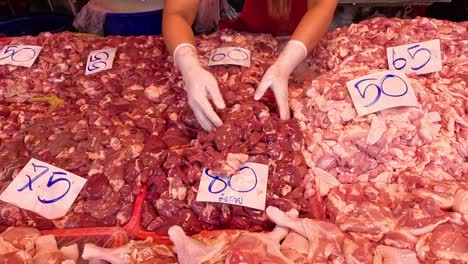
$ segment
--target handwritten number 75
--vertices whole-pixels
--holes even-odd
[[[37,199],[42,203],[47,204],[56,202],[63,198],[69,191],[71,187],[71,183],[68,179],[59,177],[54,179],[55,176],[66,176],[67,174],[63,172],[53,172],[49,179],[46,186],[50,188],[57,184],[61,182],[67,185],[67,190],[61,195],[53,199],[43,199],[38,196]],[[50,170],[47,166],[32,164],[34,172],[38,172],[38,169],[43,169],[33,178],[27,174],[28,181],[25,185],[17,190],[18,192],[22,192],[28,188],[31,192],[33,189],[33,184],[40,178],[46,174]]]
[[[432,57],[431,51],[428,49],[422,47],[418,44],[408,48],[407,51],[410,57],[414,60],[419,53],[420,55],[418,56],[426,56],[427,58],[422,64],[416,67],[411,67],[412,70],[416,71],[421,69],[427,65],[430,61]],[[395,58],[396,54],[395,50],[393,48],[392,53],[392,63],[395,69],[397,70],[401,70],[405,68],[407,64],[407,60],[404,58]]]
[[[372,81],[378,81],[378,78],[366,78],[359,81],[354,85],[355,88],[362,99],[367,99],[366,96],[369,88],[373,88],[375,91],[375,95],[370,103],[363,106],[365,107],[369,107],[377,103],[383,94],[383,95],[391,97],[400,97],[405,95],[408,91],[408,86],[406,82],[400,77],[396,75],[392,74],[387,74],[380,80],[379,84]],[[385,89],[386,81],[393,78],[399,80],[403,83],[404,91],[400,93],[391,93]],[[393,86],[392,88],[398,88]]]

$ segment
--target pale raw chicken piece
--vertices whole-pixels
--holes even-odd
[[[180,264],[201,264],[218,263],[224,259],[225,259],[229,245],[229,240],[224,237],[224,239],[220,239],[212,244],[208,245],[204,243],[194,239],[186,235],[181,227],[177,226],[174,226],[169,229],[168,234],[170,239],[174,244],[176,248],[177,256]]]
[[[174,263],[175,257],[173,253],[166,247],[162,245],[157,245],[153,243],[151,237],[144,241],[131,241],[125,245],[117,248],[103,248],[89,243],[85,244],[83,251],[82,258],[93,262],[100,263],[99,261],[104,261],[113,264],[140,263],[145,263],[148,261],[152,263]]]
[[[420,263],[415,252],[407,249],[401,249],[387,246],[379,245],[375,251],[374,260],[374,264],[400,264],[404,263],[405,264],[418,264]]]
[[[131,245],[127,244],[121,247],[115,248],[102,248],[90,243],[86,243],[83,250],[82,257],[85,260],[103,260],[108,262],[112,264],[131,264],[131,259],[129,254],[130,250],[130,246]]]
[[[0,256],[4,254],[5,254],[17,251],[19,250],[12,245],[12,244],[7,241],[5,241],[1,236],[0,238]]]
[[[374,251],[374,247],[372,243],[366,239],[360,237],[356,235],[346,235],[343,244],[343,250],[346,262],[350,264],[372,264],[373,262]]]
[[[404,248],[412,250],[416,249],[415,248],[415,246],[418,240],[416,236],[413,236],[410,232],[401,230],[397,230],[399,231],[392,231],[388,233],[383,237],[382,241],[384,245],[400,248]]]
[[[371,125],[367,135],[366,143],[370,145],[372,145],[376,143],[382,136],[386,130],[387,128],[385,123],[380,117],[376,115],[372,115],[371,120]]]
[[[247,161],[249,157],[248,155],[240,153],[228,153],[226,159],[226,164],[232,168],[232,172],[231,174],[235,173],[236,171],[240,169],[242,165],[244,165]]]
[[[309,249],[310,245],[308,240],[304,237],[291,230],[287,236],[281,244],[280,249],[284,256],[295,263],[307,263],[307,256]]]
[[[433,232],[421,237],[417,243],[416,249],[419,259],[425,262],[435,261],[439,259],[450,261],[460,261],[463,263],[468,263],[468,229],[449,223],[445,223],[435,228]]]
[[[453,210],[463,215],[468,215],[468,192],[467,190],[459,189],[456,193],[454,199]]]
[[[58,250],[56,241],[54,235],[44,235],[46,236],[41,236],[37,238],[35,242],[36,246],[36,253],[33,259],[33,264],[60,264],[67,259],[63,254],[63,253]]]
[[[340,229],[335,225],[330,223],[306,218],[300,219],[291,219],[286,213],[275,207],[269,206],[266,210],[267,216],[276,224],[290,229],[307,238],[309,242],[309,249],[307,257],[308,261],[314,262],[318,262],[332,259],[337,262],[344,260],[342,252],[342,247],[344,236]]]
[[[75,262],[77,262],[79,257],[79,252],[78,245],[76,244],[72,244],[72,245],[60,248],[60,252],[69,260],[71,260]]]
[[[35,240],[40,236],[40,232],[37,229],[25,227],[11,227],[4,232],[0,235],[4,240],[10,242],[16,249],[23,250],[27,252],[32,255],[36,254],[35,253]]]
[[[283,255],[280,249],[280,241],[285,238],[288,233],[288,229],[277,225],[272,232],[266,233],[245,233],[240,235],[229,248],[229,252],[226,260],[226,264],[255,263],[265,263],[288,264],[294,264],[294,262]]]
[[[15,251],[17,252],[12,252],[5,254],[4,255],[0,254],[0,264],[31,264],[33,263],[30,254],[24,251]]]
[[[328,194],[331,189],[340,185],[340,182],[332,175],[326,171],[316,167],[315,167],[311,169],[311,170],[314,176],[316,186],[318,187],[321,196],[324,196]]]

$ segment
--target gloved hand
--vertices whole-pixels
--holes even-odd
[[[207,131],[211,130],[214,126],[218,127],[222,125],[222,121],[216,113],[208,100],[208,96],[211,96],[212,101],[218,109],[225,109],[225,103],[220,92],[217,82],[213,75],[206,70],[200,65],[195,47],[189,44],[185,43],[179,45],[174,52],[174,56],[175,62],[182,74],[188,98],[188,102],[196,117],[201,126]]]
[[[304,60],[308,53],[306,47],[302,42],[291,39],[281,53],[277,60],[265,73],[258,87],[254,96],[254,100],[260,100],[269,87],[272,91],[278,105],[279,113],[281,119],[286,120],[290,118],[290,111],[288,103],[288,83],[289,77],[299,63]]]

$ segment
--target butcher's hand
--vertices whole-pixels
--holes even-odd
[[[290,118],[290,111],[288,103],[288,83],[289,77],[294,70],[301,61],[304,60],[307,55],[307,48],[301,41],[291,40],[287,44],[276,61],[265,73],[258,87],[254,96],[254,100],[260,100],[263,96],[268,88],[271,89],[274,95],[278,106],[280,117],[281,119],[286,120]]]
[[[222,125],[222,121],[214,110],[209,101],[210,96],[215,106],[219,109],[225,109],[225,103],[220,92],[217,82],[213,75],[206,70],[200,65],[195,47],[189,44],[181,44],[175,49],[174,56],[175,62],[182,74],[185,85],[185,89],[187,93],[188,102],[199,123],[206,131],[210,131],[214,127],[218,127]]]

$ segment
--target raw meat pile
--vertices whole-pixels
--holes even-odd
[[[282,121],[270,110],[276,108],[272,96],[260,102],[252,101],[255,89],[263,73],[273,61],[276,53],[276,42],[272,37],[264,36],[219,33],[198,40],[200,61],[207,62],[212,49],[222,46],[238,46],[252,50],[252,67],[247,69],[234,66],[217,66],[210,70],[216,77],[227,105],[226,109],[218,112],[224,123],[221,127],[208,133],[202,131],[191,111],[185,103],[182,107],[168,107],[166,114],[169,118],[166,131],[161,140],[151,144],[166,145],[171,148],[156,157],[159,169],[148,185],[149,195],[144,207],[143,224],[150,230],[165,235],[170,227],[176,224],[182,226],[187,233],[192,234],[205,230],[233,228],[238,229],[260,230],[272,228],[272,224],[261,211],[239,206],[224,204],[195,202],[202,169],[208,166],[214,175],[225,176],[235,173],[237,169],[247,161],[255,162],[269,165],[269,178],[267,190],[267,205],[274,205],[286,210],[294,208],[307,215],[309,211],[307,202],[304,198],[304,189],[301,183],[307,172],[307,167],[301,153],[303,142],[302,134],[296,120]],[[179,86],[183,84],[180,76],[173,85]]]
[[[322,211],[317,215],[334,223],[344,232],[377,249],[383,245],[410,251],[417,254],[420,261],[431,263],[441,259],[466,262],[468,250],[465,246],[449,250],[445,247],[457,242],[458,231],[468,228],[468,118],[467,114],[468,96],[467,84],[468,76],[468,24],[433,20],[425,18],[406,20],[377,18],[328,33],[309,59],[314,70],[325,73],[313,80],[309,88],[291,100],[294,117],[299,120],[306,143],[305,158],[310,171],[306,180],[306,199],[318,194],[321,198],[314,211]],[[419,76],[413,75],[409,76],[421,107],[417,108],[396,108],[358,118],[346,86],[347,81],[387,68],[386,47],[436,39],[441,40],[442,59],[444,67],[441,72]],[[372,253],[362,254],[356,251],[356,258],[360,263],[371,262]],[[436,242],[432,238],[438,238],[444,230],[449,230],[444,238],[453,242]],[[466,242],[466,233],[462,237]]]
[[[122,225],[127,222],[132,211],[134,199],[150,176],[145,168],[141,158],[146,153],[145,144],[164,130],[165,122],[161,116],[164,110],[162,105],[153,104],[144,94],[144,88],[166,83],[163,75],[171,67],[171,63],[165,63],[163,57],[164,46],[161,38],[145,37],[127,38],[117,37],[101,39],[75,37],[70,34],[43,34],[38,37],[28,37],[13,39],[10,44],[28,44],[44,46],[35,65],[29,69],[10,66],[0,66],[1,104],[0,128],[0,160],[2,191],[31,157],[53,164],[89,180],[66,217],[52,221],[5,203],[0,203],[0,226],[28,225],[43,229]],[[106,46],[117,47],[119,51],[112,70],[96,75],[84,76],[84,65],[88,52]]]
[[[223,126],[208,133],[201,129],[187,103],[183,81],[160,37],[116,37],[100,38],[78,37],[68,33],[0,40],[0,48],[9,43],[44,46],[37,61],[30,69],[11,66],[0,66],[0,193],[9,184],[31,157],[50,163],[89,180],[66,216],[55,220],[47,220],[33,213],[0,201],[0,231],[12,226],[31,226],[41,230],[69,228],[124,226],[129,221],[134,208],[142,228],[170,238],[175,245],[180,263],[192,263],[197,260],[213,263],[269,260],[274,263],[433,263],[468,263],[468,120],[467,116],[468,44],[468,23],[454,23],[423,18],[408,20],[377,18],[328,33],[308,59],[312,71],[322,74],[311,82],[290,80],[290,103],[295,118],[288,121],[278,120],[274,98],[270,92],[259,102],[253,101],[253,94],[264,72],[276,59],[280,45],[270,36],[223,31],[196,39],[200,60],[206,67],[212,49],[222,46],[244,47],[252,51],[252,67],[219,66],[209,67],[219,84],[228,108],[218,112],[224,122]],[[436,39],[441,39],[444,69],[439,73],[409,77],[422,107],[392,109],[362,117],[356,115],[345,82],[387,67],[385,47]],[[269,165],[266,212],[233,205],[195,201],[202,169],[207,166],[218,175],[233,175],[246,160]],[[112,263],[156,263],[177,262],[172,252],[149,241],[136,241],[111,251],[86,244],[82,258],[89,260],[103,259]],[[89,51],[116,46],[117,53],[111,70],[85,76],[84,69]],[[271,233],[247,233],[273,229]],[[195,241],[186,235],[198,234]],[[243,231],[217,231],[236,228]],[[136,199],[144,203],[135,205]]]

